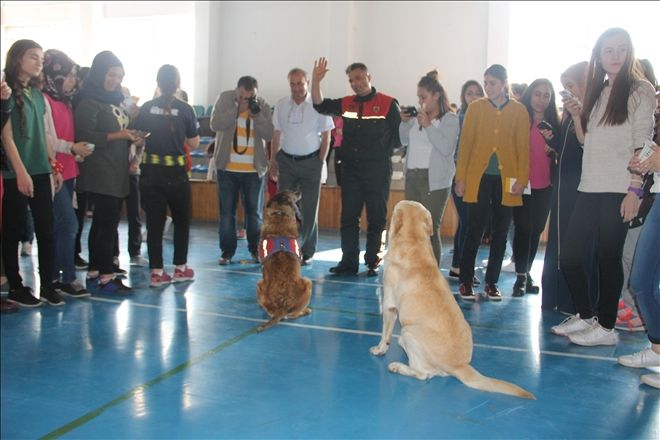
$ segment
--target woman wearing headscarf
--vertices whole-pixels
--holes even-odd
[[[85,157],[92,153],[85,141],[74,143],[74,121],[71,100],[77,88],[77,74],[78,66],[64,52],[52,49],[45,52],[43,72],[44,82],[43,89],[46,107],[46,137],[56,153],[56,158],[63,166],[62,176],[64,182],[61,190],[56,193],[53,201],[55,257],[54,262],[53,285],[60,293],[74,297],[86,297],[91,295],[76,278],[74,259],[75,240],[77,229],[77,220],[73,205],[73,189],[75,180],[79,172],[74,156]]]
[[[94,206],[94,214],[89,234],[89,264],[87,278],[87,290],[104,294],[124,293],[131,289],[115,278],[113,266],[113,251],[119,222],[121,203],[129,194],[129,151],[131,143],[141,141],[133,130],[128,129],[129,117],[120,105],[124,99],[121,88],[124,72],[122,62],[110,51],[102,51],[94,58],[88,77],[81,91],[76,97],[74,104],[76,140],[84,140],[95,144],[94,153],[85,159],[80,165],[79,191],[87,192]]]

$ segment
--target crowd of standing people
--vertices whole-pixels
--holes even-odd
[[[552,81],[539,77],[514,98],[506,67],[495,63],[485,70],[482,83],[471,79],[462,86],[459,111],[453,108],[435,70],[425,74],[417,84],[418,105],[401,107],[396,99],[375,89],[368,67],[356,61],[345,70],[353,95],[333,99],[324,97],[321,84],[329,70],[327,58],[316,59],[311,75],[296,66],[287,75],[291,94],[278,100],[273,108],[258,92],[258,81],[250,75],[239,78],[235,88],[221,92],[211,114],[210,127],[216,133],[212,164],[215,171],[220,212],[219,229],[220,265],[230,265],[237,250],[237,205],[243,203],[250,263],[257,263],[266,178],[277,182],[277,188],[301,191],[301,265],[311,265],[317,248],[319,202],[324,169],[336,128],[341,128],[341,146],[332,149],[341,175],[341,260],[329,270],[333,276],[355,276],[360,270],[360,214],[366,208],[367,228],[364,260],[368,276],[377,276],[382,262],[394,149],[405,147],[405,199],[420,201],[433,215],[432,247],[440,270],[442,258],[440,227],[450,194],[459,218],[449,276],[459,278],[458,297],[471,302],[480,298],[474,263],[485,232],[490,228],[490,248],[482,295],[491,301],[500,301],[504,295],[498,284],[511,223],[516,279],[510,290],[513,298],[542,293],[542,308],[569,315],[550,331],[582,346],[618,344],[617,329],[647,331],[651,346],[642,352],[618,358],[621,364],[632,367],[660,366],[660,206],[652,201],[660,188],[660,150],[656,143],[658,127],[658,88],[651,65],[635,58],[632,41],[626,31],[615,27],[604,32],[595,44],[590,61],[572,65],[561,75],[563,113],[559,114]],[[193,108],[181,99],[179,74],[175,66],[163,65],[156,74],[159,96],[139,107],[122,86],[124,66],[110,50],[96,54],[84,83],[80,81],[80,67],[61,50],[45,51],[33,40],[19,40],[9,49],[2,87],[2,239],[2,257],[10,291],[2,308],[64,305],[62,295],[79,298],[97,294],[125,294],[132,290],[117,275],[117,233],[123,201],[138,191],[146,217],[151,288],[195,279],[187,260],[192,199],[186,154],[199,146],[199,126]],[[38,244],[40,287],[38,298],[20,276],[18,249],[29,205]],[[74,211],[80,193],[94,206],[88,241],[89,260],[85,283],[75,278],[80,257],[75,242],[81,226]],[[163,233],[169,209],[174,223],[174,269],[168,274],[163,261]],[[540,287],[529,275],[548,219],[549,231]],[[660,388],[660,374],[642,375],[642,382]]]

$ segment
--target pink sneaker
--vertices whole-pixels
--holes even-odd
[[[151,273],[150,283],[150,287],[160,287],[166,284],[172,283],[172,279],[164,270],[161,276],[154,272]]]
[[[190,281],[194,279],[194,271],[190,268],[187,265],[184,270],[175,269],[172,283],[173,282],[181,282]]]

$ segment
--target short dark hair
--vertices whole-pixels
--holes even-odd
[[[241,87],[247,91],[251,91],[257,88],[258,88],[258,84],[257,80],[253,77],[249,76],[244,76],[239,79],[237,84],[237,88]]]
[[[355,70],[359,69],[365,71],[363,72],[368,72],[368,70],[367,66],[363,63],[359,62],[355,62],[355,63],[350,64],[346,69],[345,73],[348,75],[349,74],[354,70]]]

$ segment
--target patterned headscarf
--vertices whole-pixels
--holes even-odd
[[[64,101],[69,102],[77,90],[77,83],[71,91],[64,92],[62,88],[67,76],[73,71],[80,67],[63,52],[55,49],[49,49],[44,54],[43,70],[44,76],[44,90],[49,96],[58,101]]]

